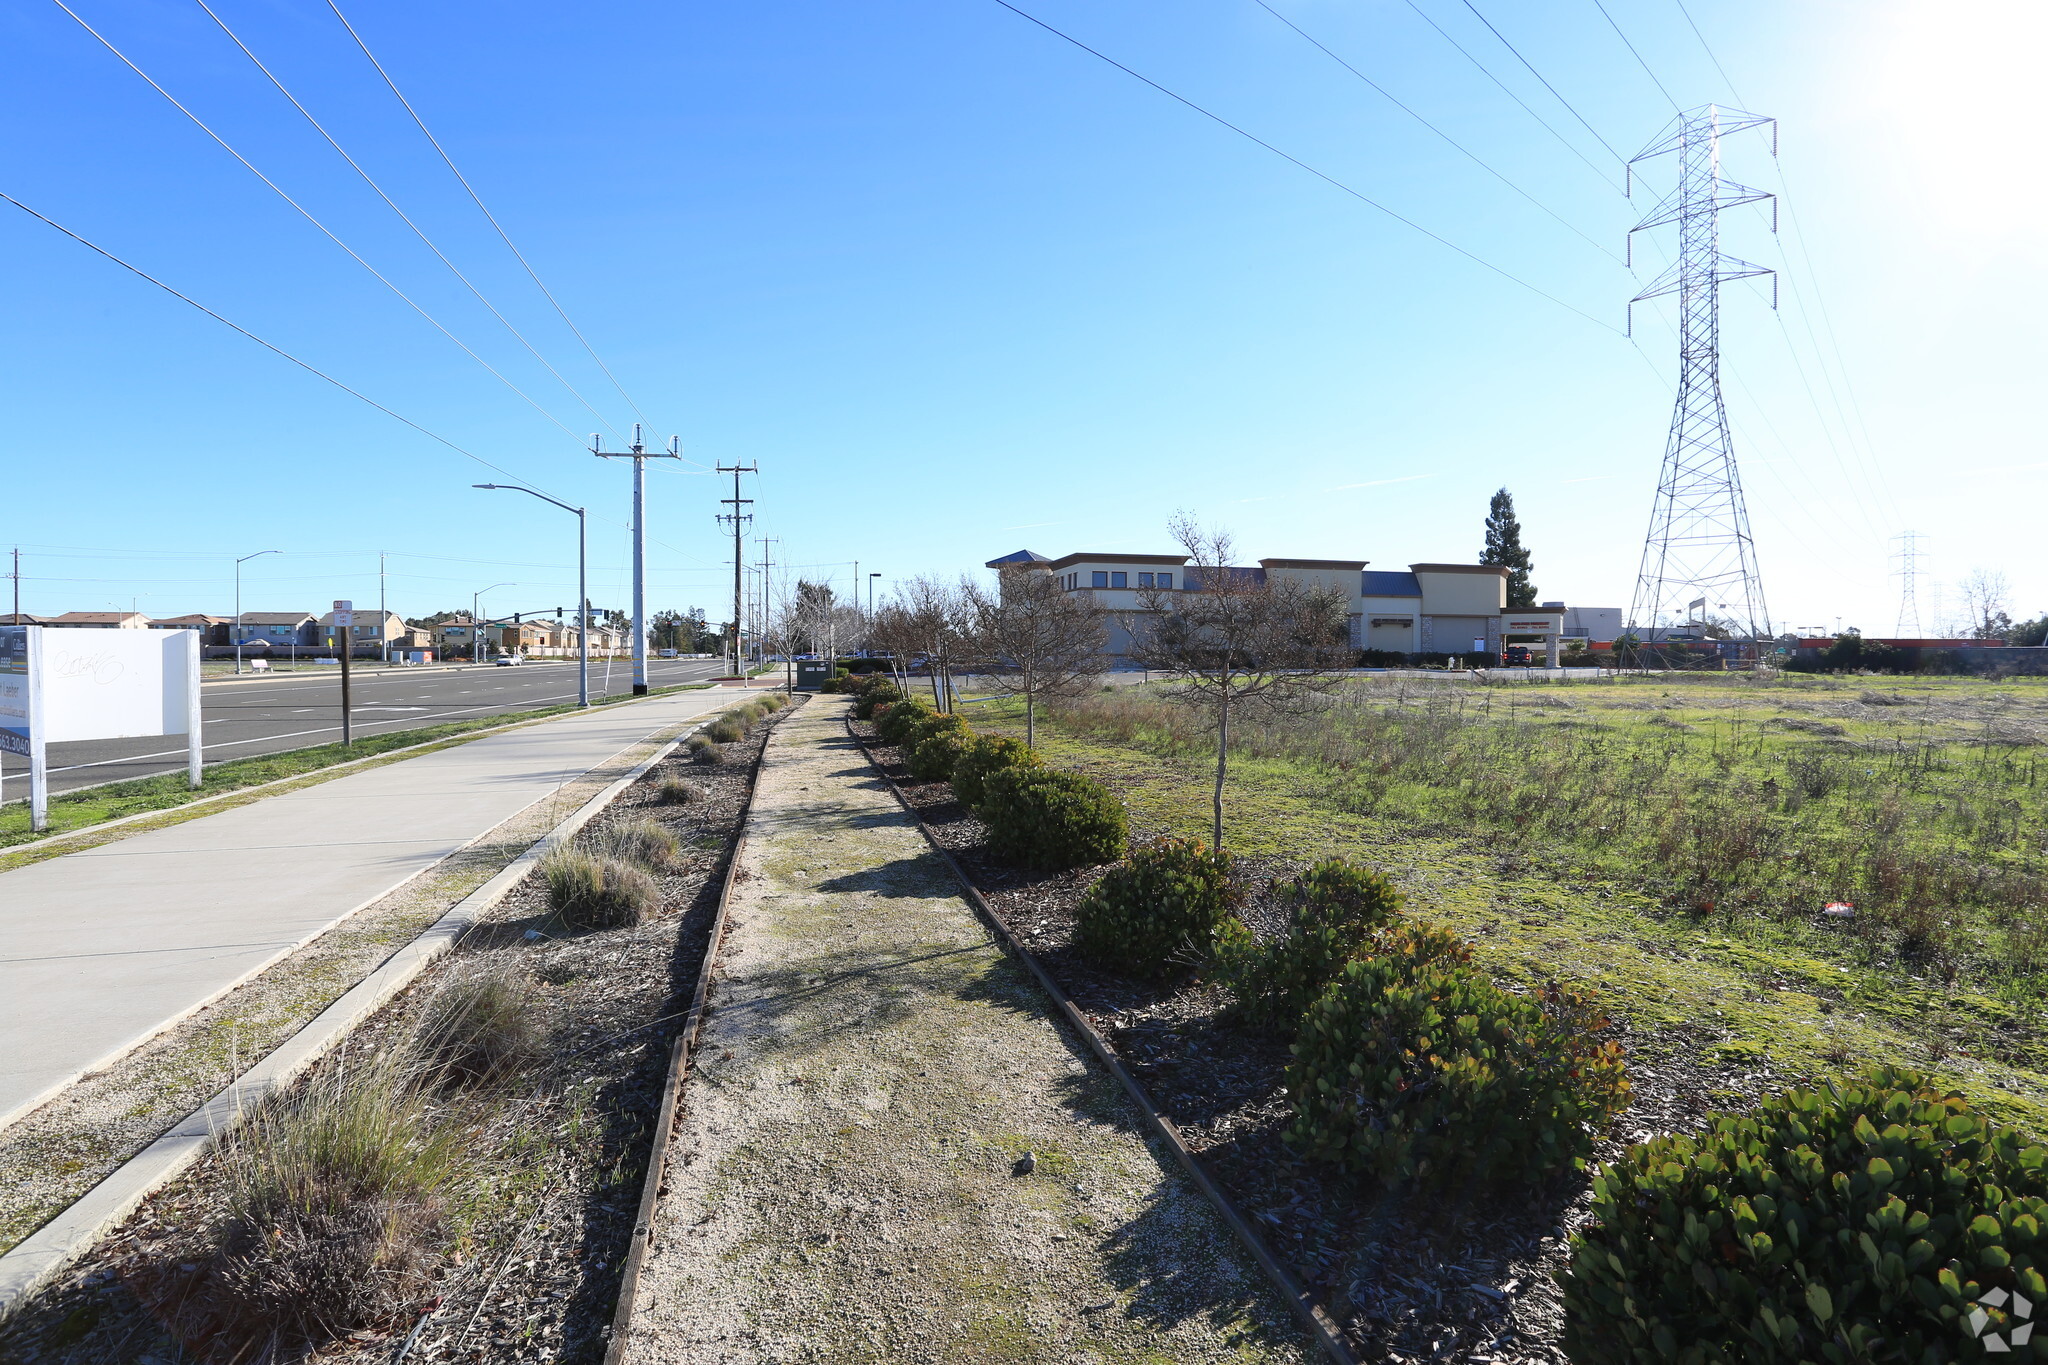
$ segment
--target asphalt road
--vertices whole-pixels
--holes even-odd
[[[352,675],[352,729],[359,736],[575,702],[575,663],[550,661],[443,671],[361,670]],[[340,737],[340,670],[332,668],[318,674],[286,674],[254,681],[208,681],[202,691],[204,754],[212,763],[334,742]],[[183,770],[186,754],[181,736],[52,744],[48,754],[51,792]],[[649,682],[656,687],[701,680],[723,672],[722,660],[650,661]],[[590,671],[591,697],[631,692],[631,662],[612,661],[608,679],[603,661],[593,661]],[[8,754],[0,778],[0,799],[23,799],[27,794],[27,760]]]

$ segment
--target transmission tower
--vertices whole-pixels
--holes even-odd
[[[1637,302],[1673,294],[1680,300],[1680,373],[1671,426],[1629,618],[1629,630],[1643,640],[1662,638],[1674,627],[1704,625],[1711,612],[1754,640],[1769,638],[1771,630],[1719,381],[1718,356],[1718,289],[1722,282],[1774,273],[1720,251],[1718,214],[1724,209],[1774,197],[1724,178],[1719,168],[1722,135],[1771,124],[1775,156],[1775,119],[1708,105],[1682,113],[1629,164],[1630,185],[1635,164],[1671,153],[1678,155],[1677,186],[1629,232],[1677,223],[1679,247],[1675,261],[1629,303]]]
[[[1923,632],[1917,600],[1917,579],[1919,575],[1919,561],[1923,553],[1918,546],[1919,534],[1911,529],[1891,539],[1902,544],[1895,557],[1900,566],[1896,573],[1901,580],[1901,594],[1894,634],[1901,638],[1922,638]]]

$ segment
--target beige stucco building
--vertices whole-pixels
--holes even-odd
[[[1371,570],[1368,561],[1269,558],[1229,571],[1265,581],[1283,577],[1313,588],[1337,590],[1350,600],[1351,643],[1357,648],[1404,654],[1499,655],[1508,637],[1542,642],[1554,664],[1567,608],[1557,603],[1529,609],[1509,609],[1506,604],[1508,569],[1474,564],[1415,563],[1404,572]],[[1081,552],[1053,560],[1026,550],[989,561],[987,567],[999,570],[1030,569],[1050,573],[1066,591],[1087,595],[1111,614],[1109,650],[1118,656],[1129,652],[1130,636],[1124,621],[1144,613],[1147,594],[1201,591],[1201,573],[1188,567],[1188,556]]]

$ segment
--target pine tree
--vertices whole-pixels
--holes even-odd
[[[1479,562],[1486,565],[1504,567],[1510,570],[1507,585],[1507,606],[1516,609],[1536,606],[1536,590],[1531,580],[1532,561],[1530,553],[1521,543],[1521,530],[1509,491],[1503,487],[1492,496],[1485,524],[1485,547]]]

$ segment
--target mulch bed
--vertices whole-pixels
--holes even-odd
[[[512,972],[525,980],[544,1041],[542,1061],[477,1101],[475,1142],[492,1189],[437,1272],[437,1296],[423,1317],[410,1314],[320,1347],[268,1353],[245,1332],[223,1332],[202,1310],[223,1219],[226,1188],[213,1154],[158,1194],[0,1331],[0,1364],[57,1362],[67,1365],[213,1365],[286,1359],[343,1362],[597,1362],[606,1348],[671,1044],[701,967],[727,858],[743,818],[751,773],[769,732],[787,709],[724,749],[722,765],[697,765],[682,751],[656,766],[577,836],[586,847],[623,820],[654,817],[679,835],[684,855],[657,876],[663,909],[638,927],[578,934],[552,918],[538,877],[528,877],[462,944],[358,1030],[315,1071],[358,1063],[402,1041],[436,987],[465,973]],[[661,805],[657,787],[670,776],[694,783],[701,796],[686,805]]]
[[[1360,1360],[1563,1364],[1563,1313],[1557,1277],[1567,1265],[1569,1233],[1586,1220],[1590,1183],[1580,1175],[1535,1190],[1413,1197],[1363,1184],[1296,1155],[1281,1138],[1293,1112],[1285,1091],[1286,1044],[1236,1026],[1223,1017],[1228,993],[1190,975],[1160,985],[1094,969],[1072,946],[1078,902],[1105,867],[1043,874],[1000,863],[986,850],[984,826],[954,799],[949,784],[911,780],[901,751],[877,741],[871,722],[853,721],[854,731],[1002,920],[1071,997],[1177,1128],[1239,1210],[1342,1325]],[[1631,1105],[1595,1153],[1603,1161],[1656,1133],[1692,1129],[1731,1092],[1754,1094],[1774,1083],[1759,1071],[1690,1062],[1713,1038],[1658,1037],[1652,1050],[1618,1022],[1615,1037],[1630,1049]],[[1288,919],[1271,886],[1305,869],[1308,862],[1246,857],[1237,863],[1250,895],[1240,915],[1261,939],[1284,933]],[[1165,832],[1132,824],[1134,844]]]

